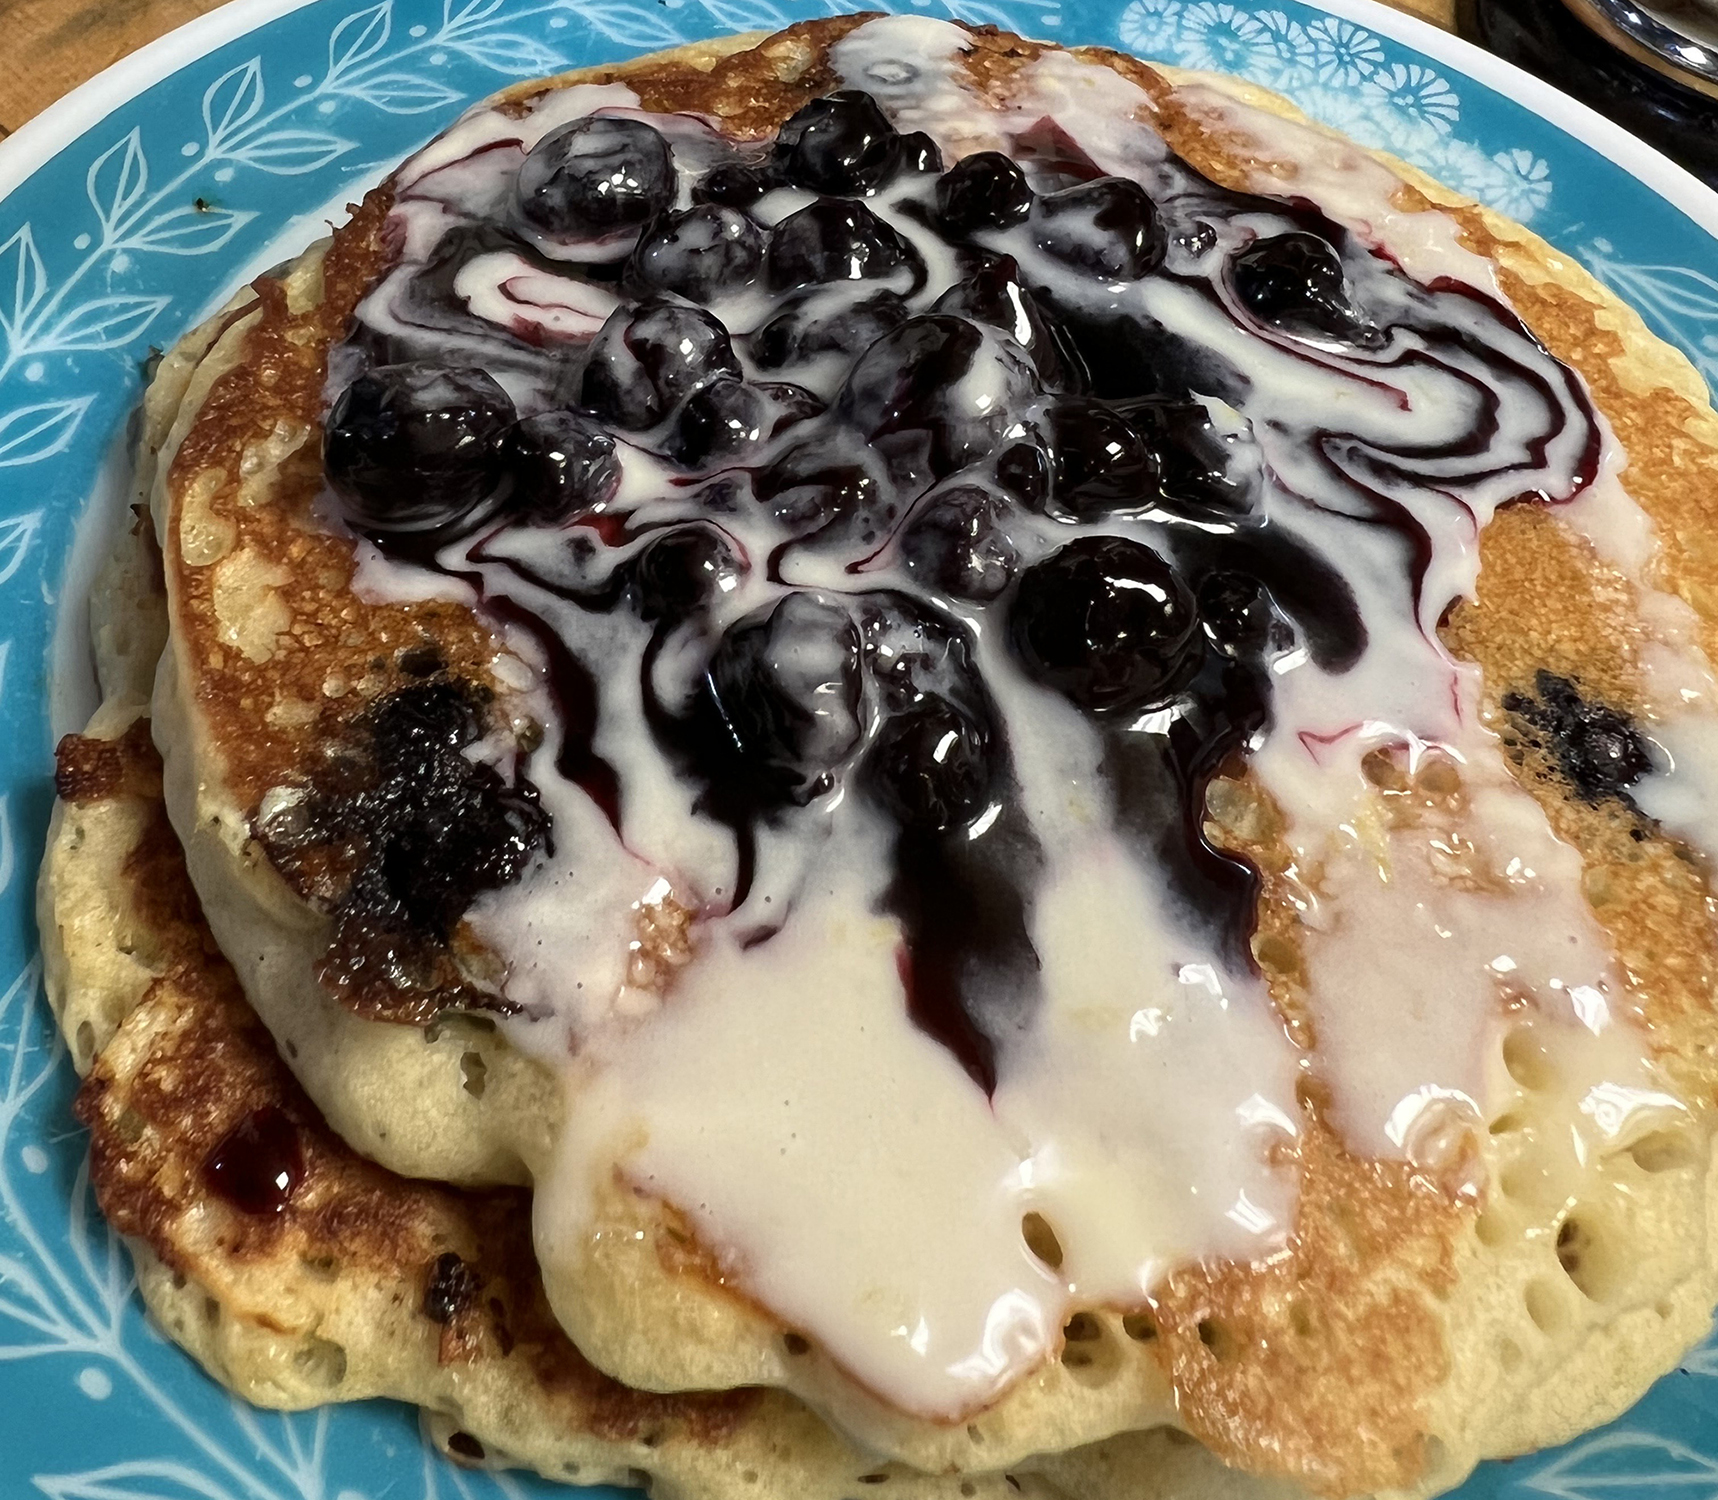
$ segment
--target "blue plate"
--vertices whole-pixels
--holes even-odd
[[[239,0],[111,68],[0,146],[0,723],[0,1220],[0,1494],[88,1500],[358,1500],[567,1494],[530,1478],[459,1473],[422,1447],[409,1411],[381,1402],[281,1417],[233,1401],[149,1327],[133,1292],[128,1255],[97,1214],[88,1191],[84,1136],[68,1114],[75,1079],[42,1000],[31,891],[49,809],[53,736],[80,723],[81,519],[100,509],[149,349],[168,345],[243,278],[315,238],[321,211],[358,192],[472,101],[515,79],[850,7],[841,0],[458,0]],[[1105,43],[1186,66],[1231,71],[1287,92],[1312,114],[1367,144],[1386,148],[1534,229],[1593,268],[1718,385],[1718,197],[1598,116],[1461,42],[1362,0],[1310,5],[1196,0],[910,0],[910,5],[1069,43]],[[1560,1450],[1481,1468],[1461,1496],[1718,1497],[1718,1348],[1708,1344],[1619,1422]]]

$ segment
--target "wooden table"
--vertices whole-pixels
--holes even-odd
[[[6,57],[0,69],[0,137],[13,130],[68,91],[123,56],[169,30],[217,7],[221,0],[0,0],[0,42]],[[1454,0],[1388,0],[1395,7],[1452,29]]]

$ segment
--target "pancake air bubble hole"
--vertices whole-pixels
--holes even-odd
[[[1125,1314],[1122,1320],[1123,1333],[1130,1339],[1140,1343],[1154,1342],[1158,1336],[1158,1328],[1156,1320],[1150,1312],[1138,1311]]]
[[[783,1349],[791,1356],[800,1357],[808,1353],[810,1349],[809,1341],[803,1336],[795,1332],[786,1332],[782,1338]]]
[[[1524,1299],[1529,1316],[1539,1331],[1555,1337],[1567,1329],[1571,1321],[1570,1309],[1566,1300],[1567,1291],[1543,1277],[1529,1283],[1525,1290]]]
[[[1482,1244],[1492,1248],[1500,1247],[1514,1238],[1515,1232],[1507,1217],[1497,1210],[1485,1210],[1475,1220],[1475,1234]]]
[[[1093,1365],[1097,1352],[1093,1347],[1102,1339],[1103,1329],[1095,1316],[1088,1312],[1078,1312],[1068,1320],[1063,1329],[1064,1344],[1061,1356],[1062,1363],[1070,1369],[1083,1369]]]
[[[87,1020],[79,1023],[76,1029],[75,1040],[76,1062],[80,1072],[86,1070],[93,1059],[96,1049],[95,1031],[92,1024]]]
[[[1685,1132],[1676,1130],[1658,1130],[1645,1135],[1627,1148],[1627,1153],[1641,1170],[1653,1174],[1695,1167],[1701,1163],[1701,1153],[1696,1144]]]
[[[1515,1133],[1525,1128],[1528,1122],[1525,1116],[1518,1112],[1511,1111],[1498,1116],[1490,1123],[1489,1133],[1494,1136],[1498,1136]]]
[[[1205,1318],[1198,1321],[1197,1330],[1201,1342],[1219,1363],[1230,1363],[1241,1351],[1232,1332],[1224,1323],[1212,1318]]]
[[[456,1430],[446,1437],[446,1447],[451,1457],[471,1463],[482,1463],[486,1457],[485,1449],[480,1441],[469,1433]]]
[[[1557,1258],[1565,1273],[1578,1290],[1592,1302],[1609,1301],[1628,1279],[1628,1269],[1615,1241],[1587,1211],[1577,1208],[1567,1216],[1558,1231],[1556,1242]]]
[[[1515,1029],[1507,1035],[1503,1044],[1503,1059],[1510,1076],[1523,1088],[1533,1092],[1544,1092],[1555,1088],[1558,1081],[1557,1070],[1540,1042],[1527,1029]]]
[[[468,1050],[461,1054],[460,1065],[464,1090],[474,1098],[483,1098],[486,1086],[487,1065],[482,1054],[474,1050]]]
[[[1045,1218],[1035,1210],[1024,1215],[1021,1224],[1021,1230],[1026,1246],[1033,1256],[1051,1270],[1056,1270],[1061,1267],[1064,1257],[1063,1248],[1053,1229]]]
[[[348,1362],[346,1351],[337,1343],[311,1335],[292,1356],[293,1366],[311,1383],[330,1390],[342,1384],[346,1377]]]

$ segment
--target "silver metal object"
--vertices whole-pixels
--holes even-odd
[[[1635,0],[1564,0],[1567,5],[1584,22],[1628,54],[1674,80],[1718,99],[1718,0],[1652,0],[1651,5]]]

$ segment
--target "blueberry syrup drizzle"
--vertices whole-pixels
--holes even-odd
[[[914,1019],[993,1091],[999,1039],[1028,1023],[1038,959],[1029,934],[1040,855],[1031,822],[1013,800],[1008,727],[985,690],[979,652],[950,653],[938,689],[880,661],[863,636],[902,587],[933,632],[962,641],[1022,619],[1029,594],[1066,652],[1128,659],[1106,667],[1145,686],[1092,692],[1116,826],[1192,912],[1228,965],[1249,968],[1258,877],[1203,832],[1207,783],[1271,723],[1270,661],[1295,648],[1340,674],[1366,650],[1368,628],[1340,565],[1290,528],[1266,520],[1260,489],[1399,535],[1414,608],[1432,558],[1432,537],[1402,495],[1520,482],[1566,499],[1592,479],[1599,429],[1577,380],[1523,363],[1516,346],[1532,344],[1509,310],[1464,283],[1415,285],[1309,202],[1230,192],[1167,156],[1148,177],[1149,190],[1106,173],[1064,130],[1033,127],[1008,157],[972,158],[938,177],[924,152],[902,151],[876,102],[860,92],[819,99],[788,124],[761,167],[682,117],[651,120],[617,109],[549,133],[525,156],[525,177],[553,185],[523,207],[508,195],[519,147],[475,151],[480,175],[444,165],[414,190],[436,200],[442,231],[405,260],[362,308],[331,381],[329,474],[350,515],[386,556],[446,571],[469,585],[497,624],[523,631],[540,654],[559,732],[556,771],[590,795],[623,839],[627,770],[595,749],[609,694],[636,691],[657,750],[694,791],[688,810],[728,828],[735,860],[724,897],[687,883],[706,911],[741,907],[753,890],[762,833],[816,822],[848,781],[897,831],[882,907],[902,924],[901,970]],[[1248,436],[1258,374],[1233,354],[1169,324],[1212,325],[1310,369],[1387,392],[1425,368],[1471,393],[1473,412],[1463,433],[1434,443],[1391,442],[1321,426],[1288,435],[1258,416]],[[1084,640],[1084,604],[1033,574],[1057,568],[1067,542],[1119,534],[1193,599],[1218,574],[1250,591],[1257,627],[1225,640],[1223,622],[1108,619]],[[645,541],[737,513],[732,575],[643,621],[636,690],[580,642],[581,620],[641,614],[635,578]],[[498,433],[514,418],[593,403],[626,473],[615,493],[538,500],[543,466],[510,465]],[[806,412],[764,431],[748,413],[702,394],[763,374],[804,380]],[[559,320],[524,325],[492,314],[526,272],[564,290]],[[769,610],[795,598],[844,644],[822,665],[794,661],[829,643],[792,640]],[[971,717],[987,794],[968,800],[940,758]],[[628,230],[649,255],[617,242],[594,191],[606,171],[630,193]],[[1004,542],[1009,556],[961,599],[959,546]],[[890,754],[928,757],[916,800],[890,793],[875,768]],[[919,522],[958,478],[978,498],[960,511],[967,534]],[[860,327],[884,303],[894,308],[857,349],[836,333],[788,332],[777,314],[785,298],[801,329]],[[1079,704],[1084,667],[1012,664]],[[903,717],[948,709],[948,734],[902,731]],[[1542,410],[1530,432],[1503,432],[1505,404]],[[1572,463],[1555,451],[1572,423],[1586,430]],[[1287,473],[1272,457],[1292,437],[1302,465]],[[1125,578],[1080,584],[1125,602]],[[727,204],[707,225],[676,204]],[[483,289],[479,272],[491,262],[514,280]],[[403,411],[384,441],[375,411]],[[758,603],[742,620],[724,592]],[[659,170],[685,153],[673,187]],[[666,689],[657,679],[670,658],[678,673]]]

